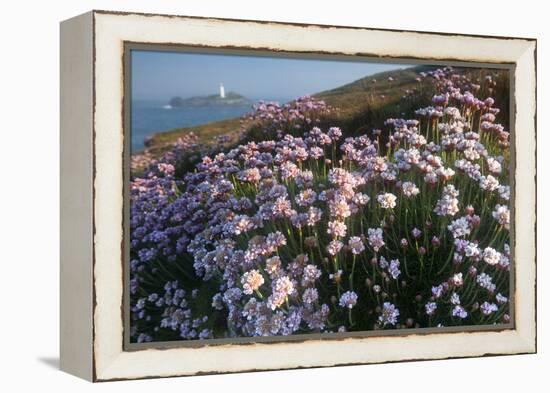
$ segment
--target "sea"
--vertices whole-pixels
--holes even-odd
[[[131,100],[131,122],[130,126],[131,138],[131,148],[132,152],[137,152],[145,148],[144,143],[146,139],[154,134],[180,128],[188,128],[212,122],[241,116],[252,111],[252,105],[224,105],[197,107],[190,107],[172,108],[168,105],[169,101],[169,96],[164,99],[139,99],[137,97]],[[296,98],[295,96],[280,96],[269,91],[259,91],[254,94],[245,96],[250,102],[267,101],[275,101],[281,104],[288,102]]]
[[[177,128],[191,127],[215,121],[227,119],[241,116],[252,111],[252,105],[234,106],[219,106],[176,108],[170,108],[165,101],[139,100],[133,100],[131,107],[131,146],[132,152],[137,152],[143,149],[146,138],[156,133],[171,130]]]

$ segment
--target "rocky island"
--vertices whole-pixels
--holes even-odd
[[[222,106],[230,105],[233,106],[240,106],[251,105],[252,102],[240,94],[233,92],[229,92],[222,95],[217,94],[205,96],[197,96],[184,99],[181,97],[174,97],[170,99],[169,104],[172,108],[193,107]]]

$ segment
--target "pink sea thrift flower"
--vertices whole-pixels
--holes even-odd
[[[383,232],[381,228],[369,228],[368,231],[368,242],[371,247],[377,252],[382,247],[385,245],[383,238]]]
[[[365,247],[363,242],[361,238],[360,237],[354,236],[349,239],[348,244],[349,248],[351,249],[352,253],[356,255],[359,254],[365,250]]]
[[[383,209],[393,209],[396,205],[396,196],[390,193],[385,193],[377,196],[377,200],[380,205]]]
[[[342,307],[346,308],[351,309],[356,305],[358,297],[356,293],[352,291],[345,291],[341,296],[339,301],[339,305]]]
[[[258,270],[254,269],[245,273],[240,281],[243,285],[243,293],[250,295],[255,291],[259,289],[260,286],[264,284],[264,278]]]

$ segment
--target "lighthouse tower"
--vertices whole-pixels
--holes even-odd
[[[220,88],[219,86],[220,92],[220,98],[225,98],[225,91],[224,87],[222,83],[220,83]]]

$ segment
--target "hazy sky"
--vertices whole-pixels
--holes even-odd
[[[269,57],[169,52],[139,51],[133,50],[132,55],[132,99],[168,100],[174,96],[189,97],[199,95],[218,94],[220,82],[224,84],[226,92],[233,91],[252,99],[289,99],[308,94],[312,94],[328,89],[334,88],[371,74],[394,69],[408,67],[408,65],[387,64],[345,61],[298,59]]]

